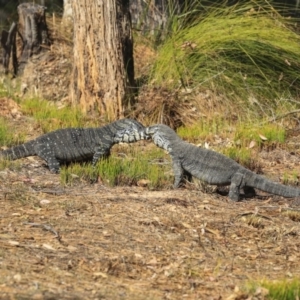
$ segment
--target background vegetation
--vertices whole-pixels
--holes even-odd
[[[224,5],[205,8],[205,13],[196,0],[194,9],[180,16],[173,17],[168,38],[158,47],[158,53],[150,77],[151,84],[179,90],[187,97],[194,98],[194,105],[201,111],[206,113],[209,106],[216,111],[222,110],[229,117],[235,114],[243,118],[250,118],[272,116],[299,106],[297,99],[299,92],[299,81],[298,70],[300,62],[299,36],[296,31],[297,25],[296,20],[284,17],[267,2],[247,1],[231,6]],[[204,99],[200,95],[208,91],[212,92],[210,99]],[[183,101],[182,96],[178,103]]]
[[[284,146],[290,129],[295,127],[298,121],[299,97],[299,69],[300,63],[299,36],[297,32],[298,20],[285,16],[268,2],[245,1],[233,6],[221,5],[206,7],[199,1],[192,1],[193,6],[179,15],[172,14],[165,34],[158,38],[136,36],[136,47],[145,46],[151,49],[150,63],[145,68],[136,70],[141,77],[136,106],[130,110],[129,115],[136,117],[146,125],[156,122],[164,122],[177,129],[177,133],[184,139],[197,145],[210,148],[223,153],[251,169],[260,170],[256,155],[262,148]],[[111,186],[147,186],[149,190],[169,189],[173,183],[170,159],[163,151],[143,142],[136,145],[119,145],[114,147],[110,158],[99,162],[95,169],[89,164],[74,164],[61,168],[60,181],[62,186],[77,186],[80,182],[89,183],[96,182]],[[20,105],[22,113],[31,118],[41,134],[60,128],[103,125],[98,118],[90,117],[69,106],[58,109],[58,104],[36,98],[15,98],[15,89],[3,94],[4,86],[1,90],[1,96],[12,96]],[[256,296],[258,290],[268,299],[296,299],[299,295],[299,281],[295,280],[291,282],[284,280],[279,282],[268,281],[256,282],[247,287],[248,291]],[[27,128],[16,135],[14,128],[7,124],[6,119],[0,119],[0,146],[9,146],[24,142]],[[183,228],[191,229],[188,224],[178,224],[176,213],[171,229],[159,221],[156,226],[169,229],[168,235]],[[298,184],[298,173],[290,169],[284,176],[284,182]],[[265,218],[257,217],[255,213],[245,227],[260,227]],[[1,170],[9,168],[20,169],[20,164],[12,164],[5,161],[0,164]],[[299,212],[292,211],[288,217],[299,222]],[[216,236],[216,240],[221,240],[221,231],[206,231]],[[169,203],[181,203],[178,199],[168,198]],[[148,219],[138,225],[150,224],[154,226]],[[197,239],[197,243],[201,244],[202,232]],[[34,209],[40,209],[39,205],[34,203]],[[209,206],[204,205],[200,210],[204,210]],[[186,278],[191,271],[184,274]],[[218,222],[225,228],[222,221]],[[186,219],[190,222],[190,216]]]

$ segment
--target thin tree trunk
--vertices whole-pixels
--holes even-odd
[[[71,90],[71,99],[73,103],[78,105],[86,112],[97,109],[101,115],[105,115],[110,120],[124,116],[124,110],[130,105],[131,99],[130,91],[134,83],[133,50],[133,45],[131,31],[131,23],[129,9],[129,0],[73,0],[72,4],[74,28],[74,63]]]

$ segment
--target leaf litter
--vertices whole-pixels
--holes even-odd
[[[274,280],[299,278],[300,242],[300,207],[296,201],[268,195],[249,199],[236,203],[216,193],[204,193],[192,185],[176,190],[165,189],[152,191],[145,185],[111,188],[100,183],[91,184],[83,182],[71,187],[61,187],[59,175],[49,173],[38,159],[38,168],[30,161],[23,159],[19,170],[7,170],[1,175],[0,196],[0,281],[1,299],[228,299],[264,299],[267,292],[262,288],[256,290],[251,296],[245,288],[249,281],[265,279]],[[285,150],[274,149],[274,159],[271,165],[273,152],[259,154],[265,172],[272,177],[290,167]],[[299,170],[299,163],[293,155],[292,167]]]

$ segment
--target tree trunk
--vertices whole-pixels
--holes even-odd
[[[18,6],[19,22],[19,31],[23,44],[22,49],[22,53],[19,62],[19,72],[23,71],[26,63],[31,56],[40,52],[43,48],[42,46],[49,45],[50,43],[46,21],[45,14],[45,7],[32,3],[23,3]]]
[[[63,21],[66,22],[70,22],[68,21],[72,20],[73,15],[72,8],[72,3],[71,5],[72,0],[64,0],[63,3]]]
[[[131,95],[130,91],[134,84],[133,49],[133,45],[131,31],[131,23],[129,9],[129,0],[73,0],[72,4],[74,28],[74,54],[73,73],[71,87],[71,99],[74,104],[79,104],[83,111],[88,112],[96,109],[110,120],[124,116],[124,111],[131,103]]]
[[[8,74],[9,70],[9,66],[11,51],[12,53],[13,75],[15,76],[17,73],[18,64],[16,52],[16,41],[17,23],[13,22],[9,31],[7,32],[6,30],[2,30],[1,37],[1,44],[3,48],[3,63],[5,70],[5,74]]]

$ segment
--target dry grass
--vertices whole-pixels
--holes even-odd
[[[300,276],[298,262],[300,258],[298,244],[300,224],[288,218],[284,218],[280,211],[280,207],[285,207],[289,202],[284,200],[275,204],[254,200],[238,203],[231,202],[225,197],[204,194],[194,190],[176,190],[150,191],[139,187],[111,188],[100,185],[83,185],[62,189],[58,183],[59,175],[45,174],[33,174],[29,178],[17,173],[8,172],[0,179],[14,188],[1,187],[1,228],[0,241],[1,289],[4,299],[165,299],[230,299],[240,299],[244,286],[249,279],[275,279]],[[260,219],[255,221],[254,215]]]
[[[59,175],[51,174],[40,159],[30,158],[17,161],[19,166],[0,171],[0,229],[0,279],[1,299],[232,299],[246,299],[253,294],[246,288],[250,282],[267,278],[271,281],[299,277],[299,246],[300,225],[297,207],[292,208],[293,201],[275,197],[261,196],[237,203],[215,193],[202,193],[193,183],[179,190],[170,190],[171,181],[159,190],[133,186],[111,188],[100,182],[93,184],[78,180],[77,184],[70,187],[62,187]],[[299,159],[278,148],[273,154],[269,152],[262,156],[264,169],[268,173],[282,174],[282,169],[291,166],[299,170]],[[256,290],[256,299],[264,299],[264,293]]]

